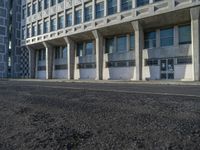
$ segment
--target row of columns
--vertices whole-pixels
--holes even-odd
[[[192,50],[193,70],[193,80],[195,81],[199,81],[200,79],[200,26],[200,22],[199,18],[200,12],[200,7],[193,7],[195,8],[191,8],[190,12],[191,16],[191,21],[192,43],[192,47],[191,45]],[[139,21],[134,21],[131,23],[135,33],[135,58],[136,75],[135,79],[138,80],[142,80],[142,68],[143,64],[142,53],[144,42],[144,36],[143,29]],[[92,32],[95,39],[96,59],[96,80],[102,80],[103,78],[103,45],[104,45],[103,41],[103,37],[99,31],[97,30],[92,31]],[[68,50],[68,79],[74,79],[74,71],[76,63],[75,62],[75,42],[69,37],[65,37],[64,39],[66,43]],[[49,44],[47,42],[43,42],[44,47],[45,45],[46,51],[46,79],[52,79],[53,51],[53,47]],[[29,60],[30,76],[31,78],[35,78],[36,64],[35,53],[33,48],[29,46],[27,46],[27,47],[29,51]]]
[[[143,30],[139,22],[140,21],[135,21],[131,23],[135,32],[135,46],[136,74],[136,80],[141,80],[142,78],[142,59],[143,39]],[[95,39],[96,60],[96,80],[102,80],[103,78],[103,37],[101,34],[101,33],[96,30],[92,31],[92,32]],[[65,37],[64,39],[67,45],[68,51],[68,63],[67,61],[68,67],[68,79],[72,79],[74,78],[74,74],[75,60],[74,62],[75,54],[75,44],[73,40],[68,37]],[[52,79],[52,75],[53,55],[53,47],[46,42],[43,42],[44,47],[45,45],[46,53],[46,79]],[[30,66],[30,77],[33,78],[34,78],[36,62],[35,61],[35,57],[34,49],[32,49],[29,45],[28,48],[30,52],[29,58],[30,56],[29,62]]]

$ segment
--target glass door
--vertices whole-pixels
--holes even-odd
[[[174,79],[174,60],[172,59],[163,59],[161,60],[160,69],[161,73],[160,78],[163,79]]]

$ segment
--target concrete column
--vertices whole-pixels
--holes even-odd
[[[96,58],[96,80],[102,80],[103,78],[103,36],[98,32],[100,31],[95,30],[91,32],[93,33],[93,35],[95,38],[95,42]]]
[[[75,8],[73,4],[72,9],[72,26],[75,25]]]
[[[199,53],[200,49],[200,21],[199,16],[200,18],[200,7],[195,7],[190,9],[191,19],[191,26],[192,42],[192,52],[193,68],[193,80],[195,81],[199,81],[200,79],[200,51]]]
[[[121,0],[117,0],[117,12],[120,12],[121,10]]]
[[[83,0],[82,3],[82,24],[85,20],[85,5]]]
[[[144,41],[143,43],[144,38],[143,31],[141,24],[140,25],[139,21],[133,21],[132,24],[133,28],[135,32],[135,57],[136,73],[136,80],[142,80],[142,55],[143,45]]]
[[[36,76],[35,77],[36,71],[36,51],[32,48],[29,46],[27,46],[27,48],[29,52],[29,78],[35,78]]]
[[[72,39],[68,37],[64,37],[65,43],[66,41],[67,49],[67,57],[68,73],[68,80],[74,79],[74,76],[75,64],[76,66],[75,61],[75,43]]]
[[[154,0],[149,0],[150,5],[151,4],[154,3]]]
[[[132,0],[132,8],[136,8],[137,7],[137,3],[136,0]]]
[[[92,0],[92,10],[93,12],[92,15],[93,13],[92,17],[93,21],[96,17],[96,5],[95,0]]]
[[[108,7],[107,0],[104,0],[104,14],[105,18],[107,15]]]
[[[46,79],[52,79],[52,75],[53,65],[53,47],[49,44],[47,42],[43,42],[44,48],[45,46],[46,54]]]

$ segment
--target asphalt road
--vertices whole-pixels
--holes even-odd
[[[72,149],[99,150],[123,150],[135,150],[139,149],[150,150],[183,150],[196,150],[200,149],[200,86],[147,84],[109,83],[73,83],[39,82],[5,81],[0,81],[0,150],[68,150]]]

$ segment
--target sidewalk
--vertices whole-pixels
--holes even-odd
[[[185,81],[169,80],[159,80],[143,81],[139,81],[123,80],[75,80],[59,79],[52,79],[48,80],[42,79],[4,79],[0,80],[1,81],[17,81],[34,82],[58,82],[75,83],[105,83],[103,84],[107,83],[124,84],[152,84],[169,85],[200,85],[200,82],[190,81]]]

